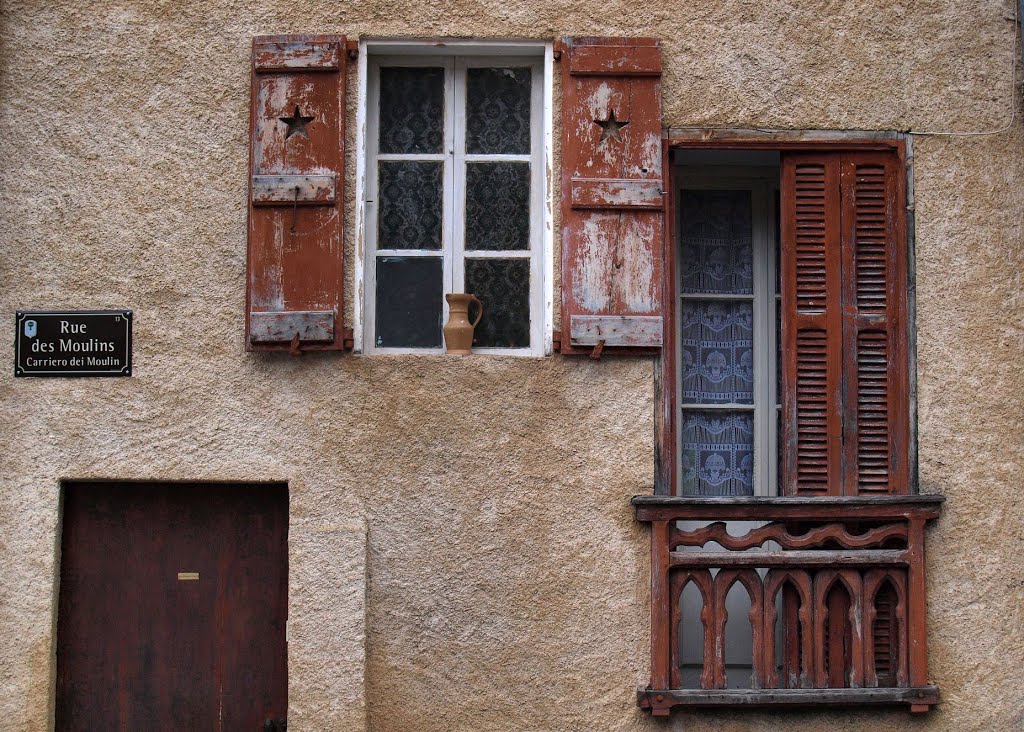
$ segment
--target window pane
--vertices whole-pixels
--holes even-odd
[[[378,163],[379,192],[377,249],[440,249],[442,245],[442,204],[443,162],[388,161]]]
[[[475,331],[473,343],[474,347],[526,348],[530,346],[530,305],[529,301],[530,283],[529,259],[465,259],[465,291],[476,295],[484,304],[484,314]]]
[[[747,301],[733,302],[684,300],[682,318],[683,402],[690,404],[753,404],[754,363],[753,358],[753,305]]]
[[[531,150],[530,137],[531,72],[529,68],[469,68],[467,72],[466,151],[470,154],[529,154]]]
[[[709,411],[687,411],[683,412],[682,454],[682,495],[711,496],[753,496],[753,416],[751,412]]]
[[[749,294],[753,292],[752,227],[751,191],[705,190],[683,190],[682,195],[682,292],[687,293],[714,293]]]
[[[530,247],[530,164],[525,162],[496,162],[492,163],[470,163],[466,165],[466,250],[524,250]]]
[[[382,257],[377,259],[376,274],[376,346],[381,347],[440,347],[442,343],[443,284],[442,279],[442,259],[438,257]]]
[[[379,152],[384,154],[443,153],[444,133],[444,80],[445,72],[443,68],[420,68],[386,67],[380,69]]]

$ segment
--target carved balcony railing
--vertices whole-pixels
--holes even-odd
[[[632,499],[638,521],[651,523],[652,559],[652,662],[650,686],[638,691],[638,704],[658,716],[668,715],[674,707],[806,706],[880,704],[905,704],[914,712],[924,712],[938,702],[938,689],[927,682],[925,524],[940,515],[942,496],[823,498],[703,498],[639,496]],[[749,660],[749,688],[738,688],[726,669],[727,596],[737,583],[749,596]],[[683,688],[683,629],[688,621],[704,632],[696,688]],[[682,592],[691,582],[700,593],[699,617],[683,617]],[[729,533],[737,524],[744,521],[746,534]]]

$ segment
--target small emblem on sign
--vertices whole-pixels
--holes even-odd
[[[24,332],[26,337],[30,338],[34,338],[37,334],[37,324],[35,320],[26,320],[24,323]]]
[[[178,572],[177,575],[177,579],[181,581],[190,581],[199,580],[200,576],[199,572]]]

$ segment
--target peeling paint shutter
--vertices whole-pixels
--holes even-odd
[[[901,166],[897,155],[880,151],[785,154],[782,171],[782,239],[783,493],[802,495],[902,494],[908,492],[908,398],[906,332],[906,273]]]
[[[563,56],[562,281],[562,353],[588,353],[599,348],[651,349],[661,347],[663,338],[662,298],[664,219],[661,126],[661,45],[652,39],[576,38],[566,40]]]
[[[274,350],[300,346],[304,349],[336,350],[343,347],[342,308],[343,278],[343,186],[346,52],[343,36],[275,36],[254,38],[252,55],[251,130],[247,288],[247,349]]]

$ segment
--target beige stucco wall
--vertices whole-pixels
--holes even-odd
[[[943,689],[943,704],[923,719],[896,710],[811,714],[704,713],[656,723],[634,706],[635,688],[648,680],[648,535],[633,520],[627,497],[651,490],[653,453],[653,363],[650,359],[380,358],[320,354],[299,359],[242,352],[250,39],[258,33],[343,32],[350,35],[551,37],[563,34],[650,35],[664,39],[664,120],[674,126],[975,130],[1002,128],[1009,120],[1014,1],[696,3],[539,0],[292,2],[4,1],[0,21],[0,315],[22,308],[132,308],[135,312],[135,375],[127,380],[12,379],[12,337],[0,337],[0,719],[11,730],[46,730],[51,713],[60,478],[288,480],[292,489],[290,691],[295,729],[389,732],[628,730],[1024,730],[1024,511],[1019,482],[1024,469],[1024,138],[1019,85],[1013,97],[1019,116],[1008,133],[982,137],[924,137],[915,139],[920,484],[948,497],[944,517],[929,533],[931,678]]]

